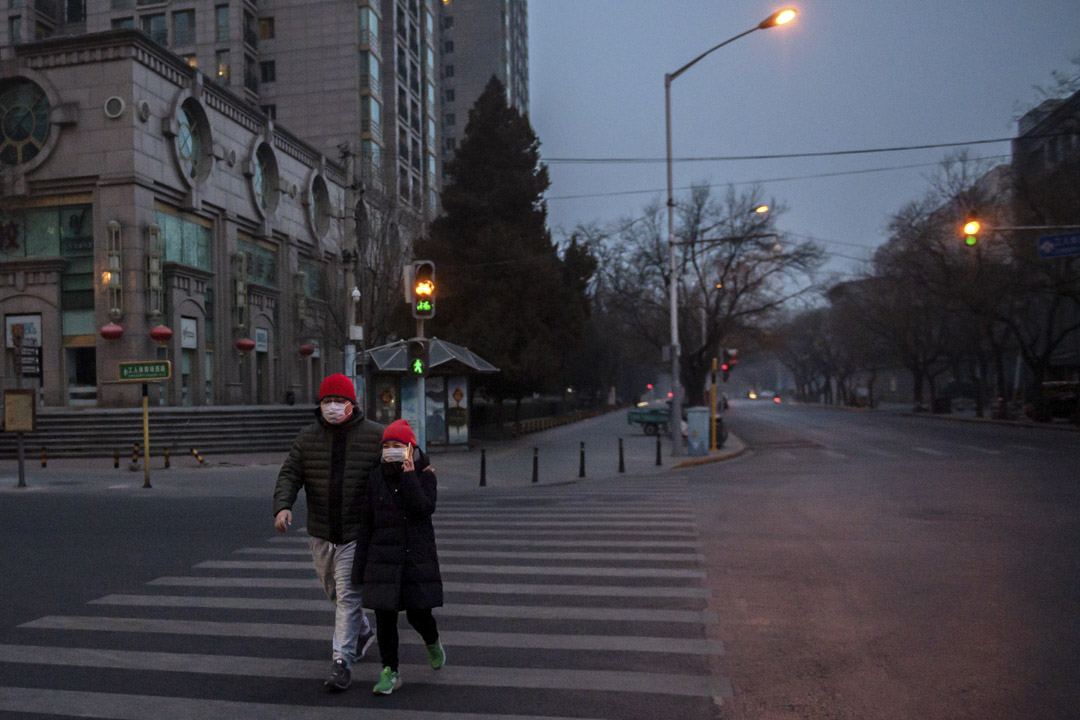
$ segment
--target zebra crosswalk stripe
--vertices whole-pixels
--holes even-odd
[[[688,655],[723,655],[724,650],[721,642],[706,639],[644,636],[598,635],[578,635],[452,631],[440,631],[447,646],[521,648],[553,650],[652,652]],[[18,626],[30,629],[70,630],[242,637],[273,637],[282,639],[326,641],[331,633],[326,626],[276,623],[256,623],[84,616],[46,616]]]
[[[7,662],[148,671],[179,672],[215,675],[279,678],[321,679],[326,671],[326,661],[144,651],[40,646],[0,645],[0,662]],[[437,673],[417,665],[400,667],[400,672],[411,684],[470,685],[493,687],[507,687],[619,692],[652,692],[659,687],[664,688],[664,694],[709,697],[713,694],[711,678],[707,676],[627,671],[613,671],[447,666]]]
[[[626,598],[711,598],[711,592],[707,588],[670,586],[655,587],[619,585],[585,585],[486,583],[448,581],[444,579],[444,589],[449,592],[501,594],[586,596]],[[270,577],[255,578],[249,577],[236,577],[164,576],[148,582],[152,586],[222,588],[316,589],[323,592],[314,579]]]
[[[291,720],[314,717],[324,720],[355,720],[362,715],[367,720],[411,720],[418,716],[415,711],[376,708],[336,707],[321,707],[188,698],[14,687],[0,687],[0,711],[32,715],[46,714],[117,720],[142,720],[164,718],[171,720]],[[423,716],[432,720],[566,720],[550,716],[424,711]]]
[[[573,620],[688,623],[713,626],[718,622],[714,613],[698,611],[639,608],[589,608],[543,605],[536,606],[455,604],[437,610],[440,617],[463,617],[556,620]],[[284,598],[216,597],[160,595],[135,595],[113,594],[91,601],[93,605],[141,607],[203,608],[332,613],[334,607],[324,599],[316,600]]]

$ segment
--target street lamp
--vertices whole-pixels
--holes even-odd
[[[757,30],[785,24],[794,19],[797,13],[794,9],[787,8],[774,13],[757,25],[711,48],[672,73],[666,74],[664,79],[665,99],[667,192],[667,209],[670,274],[670,305],[672,384],[672,399],[670,428],[673,442],[673,456],[681,453],[681,419],[682,403],[680,383],[680,354],[678,330],[678,317],[677,270],[674,231],[674,213],[671,119],[670,89],[672,81],[698,62],[716,50]]]

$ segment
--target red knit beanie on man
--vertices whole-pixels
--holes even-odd
[[[344,374],[337,373],[327,376],[322,382],[319,389],[319,398],[320,402],[327,397],[339,398],[356,404],[355,390],[353,382]]]
[[[416,446],[416,438],[408,422],[402,418],[389,424],[385,430],[382,437],[382,442],[384,443],[391,440],[395,440],[405,444],[409,444]]]

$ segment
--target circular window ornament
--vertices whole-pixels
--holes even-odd
[[[251,182],[251,187],[257,210],[264,217],[273,214],[277,207],[280,196],[280,181],[277,161],[274,153],[269,143],[263,141],[258,143],[250,164]]]
[[[105,101],[104,108],[105,116],[111,119],[117,119],[122,115],[125,109],[126,105],[124,100],[118,96],[112,96]]]
[[[49,139],[50,129],[49,117],[50,103],[43,89],[27,79],[17,79],[0,87],[0,163],[9,166],[16,166],[26,164],[40,153]]]
[[[138,119],[142,122],[146,122],[149,118],[151,114],[151,110],[149,104],[146,100],[141,100],[137,103],[136,110]]]
[[[310,187],[308,201],[308,219],[311,231],[316,239],[321,239],[329,229],[331,209],[328,189],[325,181],[321,175],[316,174],[313,178]]]
[[[188,96],[178,107],[168,132],[173,135],[173,148],[175,161],[185,183],[191,186],[200,183],[209,175],[212,163],[212,141],[209,122],[204,109],[196,99]]]

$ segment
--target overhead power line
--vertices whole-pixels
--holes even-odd
[[[759,179],[754,180],[713,183],[706,186],[711,188],[732,185],[747,185],[783,182],[884,172],[926,167],[935,167],[941,164],[937,162],[901,165],[853,170]],[[547,196],[546,200],[561,200],[663,193],[666,189],[659,189],[635,190],[553,196]],[[993,155],[971,158],[972,161],[1007,159],[1010,155]],[[689,190],[696,186],[686,186],[675,189],[681,191]]]
[[[1022,138],[1010,137],[1003,137],[957,142],[870,148],[814,152],[726,156],[684,157],[672,158],[672,162],[715,162],[823,157],[896,152],[969,146],[974,145],[1010,142]],[[666,163],[667,159],[663,157],[656,158],[644,157],[571,158],[542,158],[543,162],[549,164],[641,164]],[[1074,135],[1075,131],[1024,136],[1024,140]]]

